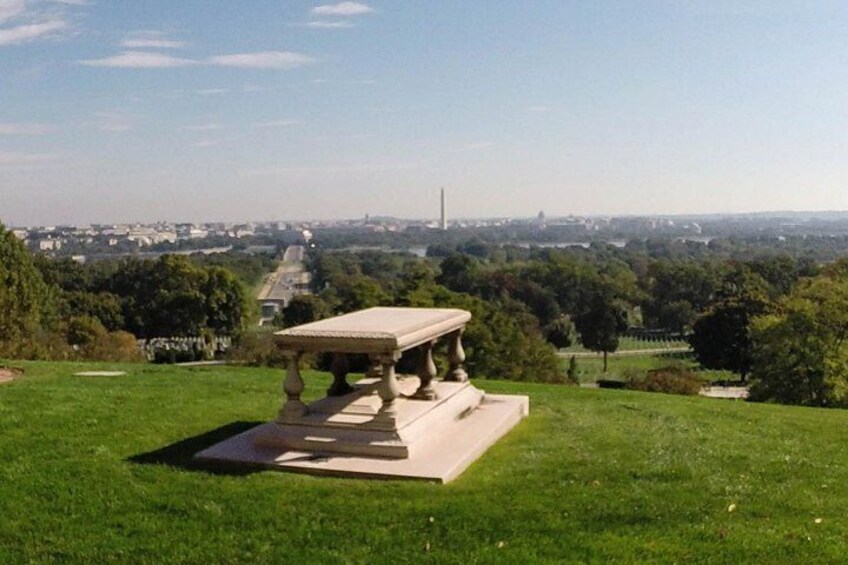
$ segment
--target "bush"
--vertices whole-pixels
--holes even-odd
[[[596,382],[599,388],[610,389],[621,389],[626,387],[627,383],[623,381],[614,380],[610,379],[598,379]]]
[[[84,359],[94,361],[129,362],[138,362],[143,360],[136,337],[131,333],[123,331],[106,332],[96,337],[80,349],[80,354]]]
[[[698,395],[702,387],[702,382],[695,373],[683,367],[677,366],[669,366],[648,371],[643,378],[629,378],[627,388],[640,391],[684,395]]]
[[[570,355],[569,362],[566,374],[567,380],[570,384],[579,385],[579,381],[577,361],[575,355]]]
[[[238,344],[230,349],[227,354],[227,360],[234,362],[241,363],[251,366],[284,367],[285,362],[285,358],[279,348],[274,341],[274,334],[266,333],[250,333],[243,336]]]

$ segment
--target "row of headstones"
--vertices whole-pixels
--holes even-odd
[[[684,341],[687,337],[675,332],[650,330],[630,329],[625,334],[625,336],[650,343],[659,343],[679,341]]]
[[[178,337],[143,339],[138,340],[139,351],[150,361],[171,357],[178,358],[186,358],[190,353],[194,360],[211,359],[224,354],[232,345],[232,338],[225,336],[213,338],[210,343],[203,337]]]

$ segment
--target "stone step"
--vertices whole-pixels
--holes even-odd
[[[264,446],[328,453],[362,455],[376,457],[407,458],[420,451],[430,437],[442,437],[445,430],[475,411],[484,400],[486,394],[467,383],[445,383],[450,385],[437,390],[452,392],[434,401],[425,401],[402,398],[397,400],[399,414],[408,413],[406,418],[398,417],[398,422],[406,422],[400,429],[383,428],[379,423],[372,425],[373,416],[368,416],[366,421],[357,423],[346,417],[344,422],[339,422],[339,415],[331,415],[332,421],[315,414],[302,418],[296,423],[276,423],[255,436],[255,441]]]
[[[274,423],[264,424],[215,445],[197,454],[196,459],[245,464],[276,470],[321,475],[386,479],[409,479],[448,482],[456,477],[529,413],[529,399],[524,395],[487,395],[479,407],[464,418],[454,421],[451,426],[421,444],[421,449],[404,458],[371,457],[360,455],[330,454],[324,451],[292,450],[276,446],[269,446],[255,440],[278,426]]]

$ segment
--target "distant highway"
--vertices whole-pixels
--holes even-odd
[[[305,247],[300,245],[292,245],[285,250],[282,261],[274,272],[269,274],[257,296],[260,305],[275,304],[278,311],[289,304],[293,296],[301,294],[308,294],[311,276],[305,269],[303,262],[305,254]],[[272,319],[265,315],[260,321],[260,325]]]
[[[304,258],[305,252],[305,247],[300,245],[290,245],[285,251],[283,257],[283,263],[302,263]]]

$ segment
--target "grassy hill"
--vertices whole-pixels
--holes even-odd
[[[214,472],[192,468],[190,455],[219,439],[273,417],[279,404],[280,371],[224,367],[184,369],[143,365],[127,365],[128,376],[109,378],[75,377],[71,374],[92,364],[11,363],[26,370],[26,376],[0,388],[0,563],[57,561],[126,562],[405,562],[429,559],[440,562],[544,562],[581,561],[839,562],[848,554],[848,412],[795,408],[631,392],[487,381],[477,382],[486,391],[530,394],[531,416],[450,485],[323,478],[272,472]],[[325,375],[308,375],[308,392],[317,396],[329,383]]]

